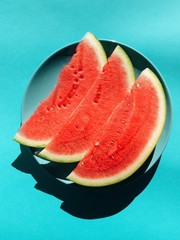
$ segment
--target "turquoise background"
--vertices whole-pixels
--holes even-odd
[[[108,239],[141,239],[176,240],[180,238],[180,164],[178,151],[179,147],[179,127],[180,51],[180,36],[179,17],[180,1],[144,0],[95,1],[43,0],[34,1],[22,0],[0,0],[0,79],[1,83],[0,94],[1,98],[0,105],[0,134],[1,138],[0,145],[1,156],[0,163],[0,239],[4,240],[19,239],[58,239],[62,240],[77,239],[95,240]],[[127,191],[123,191],[116,196],[116,201],[105,194],[102,203],[96,203],[95,197],[84,203],[76,195],[81,194],[81,188],[76,188],[77,192],[70,194],[55,182],[29,157],[21,154],[20,146],[16,143],[12,139],[18,128],[21,121],[21,103],[30,78],[41,62],[51,54],[63,46],[80,40],[88,30],[92,32],[99,38],[106,39],[113,39],[135,48],[149,58],[159,70],[163,76],[170,91],[172,98],[174,114],[172,132],[167,146],[163,154],[157,170],[153,178],[144,190],[143,185],[139,192],[129,197],[128,201],[121,196]],[[104,206],[112,207],[106,212]],[[75,203],[71,200],[75,196]]]

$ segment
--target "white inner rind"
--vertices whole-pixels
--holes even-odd
[[[46,150],[45,148],[44,150],[39,153],[38,156],[44,158],[44,159],[48,159],[55,162],[68,163],[77,162],[81,160],[85,156],[86,152],[86,151],[79,153],[69,155],[67,154],[56,154]]]
[[[42,148],[46,146],[49,142],[52,139],[41,140],[37,140],[29,139],[25,137],[21,134],[18,131],[14,137],[14,140],[21,144],[31,147],[37,146],[35,147],[40,148]]]
[[[107,60],[106,54],[100,42],[99,41],[92,33],[88,32],[84,37],[84,38],[94,49],[94,51],[97,56],[97,57],[99,64],[100,70],[102,70]]]
[[[123,62],[123,66],[125,70],[127,75],[128,90],[129,92],[132,87],[135,81],[135,73],[132,63],[129,58],[125,51],[118,45],[115,49],[113,53],[114,54],[118,56]]]

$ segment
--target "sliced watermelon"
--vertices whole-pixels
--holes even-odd
[[[87,154],[84,158],[71,173],[67,178],[76,183],[87,186],[105,186],[119,182],[125,179],[134,173],[146,160],[156,145],[164,126],[166,115],[166,102],[164,92],[160,82],[151,70],[145,69],[141,74],[133,86],[130,94],[125,100],[116,107],[108,123],[104,129],[101,137],[97,141],[91,152]]]
[[[81,160],[84,156],[91,148],[94,144],[97,137],[100,133],[104,124],[109,116],[110,116],[115,107],[125,96],[131,88],[135,80],[134,69],[131,62],[129,58],[121,47],[117,46],[110,57],[102,72],[94,83],[92,87],[89,91],[84,99],[78,107],[72,116],[69,120],[58,133],[51,141],[45,149],[40,152],[39,156],[44,158],[50,160],[58,162],[72,162]]]
[[[76,52],[73,56],[70,62],[62,69],[58,78],[58,81],[54,89],[46,99],[42,101],[34,113],[21,127],[13,139],[22,144],[34,147],[42,147],[46,146],[61,127],[67,120],[82,100],[100,72],[101,72],[103,67],[106,62],[106,55],[103,48],[100,43],[95,37],[92,33],[87,33],[77,47]]]

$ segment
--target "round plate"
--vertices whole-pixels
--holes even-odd
[[[40,101],[44,99],[49,93],[53,88],[56,83],[59,73],[64,65],[67,64],[70,59],[75,52],[76,47],[78,43],[74,43],[59,50],[53,54],[42,63],[33,76],[27,88],[24,98],[22,108],[22,123],[34,112]],[[162,77],[159,72],[156,68],[147,58],[137,51],[123,44],[114,41],[104,40],[100,40],[106,52],[107,56],[110,56],[115,47],[119,45],[123,48],[128,55],[131,60],[135,70],[137,77],[141,71],[148,67],[150,69],[155,73],[161,82],[166,96],[167,104],[167,115],[164,129],[162,134],[152,154],[151,155],[150,160],[143,173],[143,174],[147,172],[156,162],[160,157],[167,143],[171,129],[172,119],[172,107],[170,95],[167,87]],[[50,172],[57,179],[66,183],[71,183],[65,180],[66,170],[70,172],[73,168],[75,164],[69,164],[69,167],[63,165],[65,164],[60,164],[47,161],[42,159],[38,157],[34,154],[34,149],[31,149],[34,156],[38,163],[45,166],[46,170]]]

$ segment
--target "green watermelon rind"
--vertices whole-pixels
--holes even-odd
[[[133,164],[132,164],[122,172],[116,174],[110,177],[104,177],[96,179],[90,178],[81,177],[76,174],[74,170],[67,176],[67,179],[75,183],[86,186],[93,187],[99,187],[111,185],[122,181],[129,177],[139,169],[149,156],[153,150],[157,143],[160,137],[164,127],[166,116],[166,99],[164,91],[162,86],[159,80],[155,74],[149,69],[147,68],[141,73],[145,75],[144,76],[149,78],[157,91],[157,94],[159,98],[160,106],[159,108],[160,110],[158,114],[158,121],[156,129],[153,130],[153,133],[150,139],[141,153],[136,159]]]
[[[69,163],[81,161],[85,155],[86,154],[89,152],[90,148],[85,151],[82,153],[77,152],[72,154],[66,154],[65,152],[61,154],[57,154],[54,152],[49,151],[48,149],[44,148],[38,155],[38,156],[46,159],[51,161],[58,162]],[[119,59],[123,61],[123,65],[126,73],[127,73],[127,82],[128,86],[127,91],[131,91],[130,90],[135,81],[135,74],[133,66],[130,59],[129,58],[125,51],[118,45],[117,45],[112,54],[116,55]]]
[[[94,49],[94,53],[96,54],[99,64],[99,70],[100,72],[107,61],[107,57],[104,49],[100,42],[91,32],[87,32],[83,38],[82,40],[87,41],[88,44]],[[20,131],[18,131],[15,135],[13,139],[15,141],[23,145],[25,145],[30,147],[43,148],[47,146],[51,139],[45,139],[39,140],[33,139],[28,138],[20,133]]]

